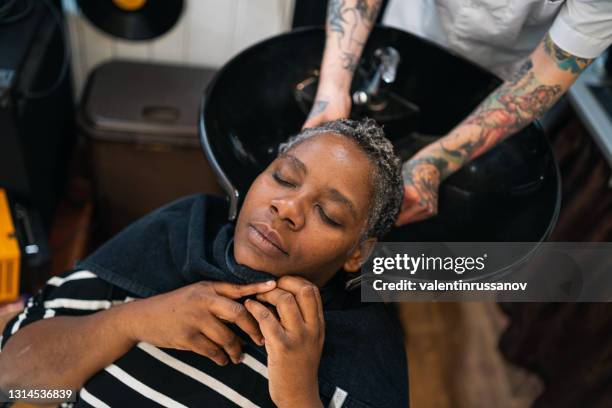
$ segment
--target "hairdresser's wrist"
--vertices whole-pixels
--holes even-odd
[[[352,72],[346,70],[341,67],[331,66],[322,66],[321,73],[319,78],[318,89],[319,92],[324,91],[328,93],[345,94],[349,94],[353,76]]]

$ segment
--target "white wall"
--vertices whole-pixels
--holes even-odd
[[[294,0],[184,0],[184,10],[180,20],[171,30],[163,36],[154,40],[134,42],[111,37],[94,26],[80,13],[75,0],[62,0],[63,6],[67,20],[71,47],[75,93],[79,98],[89,72],[98,64],[111,58],[125,58],[142,60],[180,63],[218,68],[239,51],[267,37],[286,31],[290,29],[293,15]]]

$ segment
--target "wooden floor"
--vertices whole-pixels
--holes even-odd
[[[405,331],[409,370],[410,396],[410,406],[416,408],[452,408],[508,407],[513,408],[528,407],[543,388],[541,381],[535,376],[504,361],[497,348],[498,337],[507,324],[505,317],[495,303],[437,303],[402,303],[400,307],[400,317]]]

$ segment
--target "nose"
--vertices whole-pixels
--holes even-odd
[[[299,197],[295,196],[289,196],[285,197],[272,199],[270,208],[273,213],[277,216],[293,230],[298,230],[302,228],[305,222],[305,217]]]

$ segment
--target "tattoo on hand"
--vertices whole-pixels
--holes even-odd
[[[404,184],[412,186],[417,190],[419,198],[419,205],[429,208],[437,208],[438,193],[438,189],[442,174],[445,170],[448,164],[445,160],[432,155],[425,157],[412,159],[405,163],[402,169]]]
[[[556,63],[558,68],[562,70],[569,71],[574,74],[580,74],[594,59],[583,58],[575,56],[559,48],[552,40],[549,34],[547,34],[544,41],[544,48],[546,52]]]
[[[309,114],[308,118],[314,117],[324,111],[327,106],[328,106],[329,102],[325,100],[316,100],[314,103],[312,108]]]

